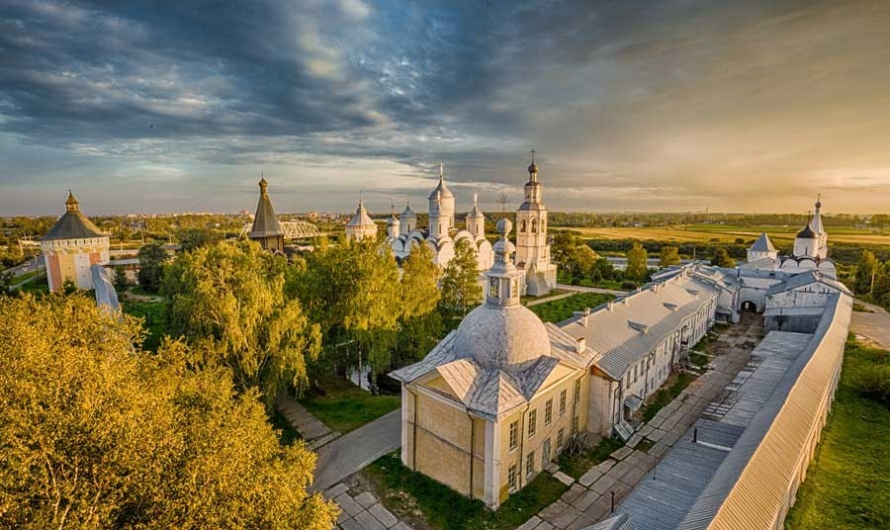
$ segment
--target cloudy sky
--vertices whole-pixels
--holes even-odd
[[[87,213],[178,211],[234,211],[255,206],[259,172],[265,171],[278,211],[345,210],[354,206],[360,189],[370,209],[383,212],[409,198],[419,207],[434,183],[439,159],[463,210],[476,191],[484,208],[496,209],[502,192],[518,205],[530,148],[536,148],[548,205],[551,210],[805,212],[821,191],[828,212],[890,212],[890,2],[879,0],[797,1],[756,0],[540,1],[253,0],[222,7],[210,1],[79,1],[1,0],[0,5],[0,215],[60,212],[68,189],[74,189]]]

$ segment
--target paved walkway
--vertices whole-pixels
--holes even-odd
[[[401,409],[397,409],[355,430],[350,432],[323,446],[318,451],[315,480],[310,488],[314,491],[323,491],[362,469],[379,458],[399,448],[401,444]]]
[[[725,342],[727,351],[713,360],[708,371],[690,384],[676,399],[662,409],[630,439],[628,445],[614,452],[609,459],[592,468],[566,491],[562,497],[520,526],[518,530],[577,530],[596,523],[610,513],[613,493],[616,507],[647,474],[683,436],[712,402],[720,400],[727,387],[748,362],[751,352],[762,337],[763,327],[759,317],[727,329],[721,335],[719,341]],[[636,450],[636,446],[643,440],[655,443],[645,452]]]
[[[387,529],[400,530],[413,530],[406,522],[400,522],[391,512],[384,507],[372,493],[358,489],[352,489],[344,483],[339,483],[323,493],[326,498],[334,500],[342,510],[337,522],[339,528],[345,530],[383,530]]]
[[[300,404],[291,396],[284,391],[276,398],[275,405],[276,408],[301,435],[308,442],[310,449],[314,450],[337,437],[339,433],[333,432],[324,424]]]
[[[882,308],[878,306],[857,300],[856,302],[864,306],[873,311],[872,313],[854,311],[852,315],[851,331],[856,334],[864,336],[886,350],[890,350],[890,315]]]
[[[606,289],[562,284],[558,284],[557,289],[579,292],[586,292],[606,294],[611,294],[617,296],[623,296],[629,293],[627,291]]]

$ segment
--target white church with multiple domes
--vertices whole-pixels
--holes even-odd
[[[408,204],[398,217],[394,212],[387,219],[386,241],[395,257],[400,260],[406,259],[417,245],[425,244],[432,250],[434,263],[444,267],[455,256],[455,245],[464,240],[474,248],[480,273],[489,270],[494,264],[494,249],[485,234],[485,217],[475,196],[473,207],[465,217],[463,229],[457,225],[455,211],[456,203],[454,195],[445,182],[444,167],[440,162],[438,184],[428,197],[429,222],[427,227],[418,227],[416,214]],[[522,273],[518,275],[519,293],[539,296],[547,293],[557,285],[557,266],[551,260],[547,228],[547,210],[543,200],[543,185],[538,179],[538,168],[532,151],[532,160],[528,168],[529,178],[524,187],[524,200],[516,212],[517,241],[516,246],[516,269]],[[346,225],[347,238],[358,240],[376,236],[377,229],[360,199],[356,213]]]

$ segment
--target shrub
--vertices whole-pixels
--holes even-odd
[[[890,409],[890,366],[877,366],[859,371],[853,381],[853,389],[860,395],[879,403]]]

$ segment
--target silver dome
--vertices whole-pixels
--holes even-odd
[[[485,304],[470,312],[464,319],[458,328],[454,344],[454,352],[460,357],[469,357],[485,368],[492,369],[518,370],[526,367],[528,363],[550,353],[550,342],[547,330],[538,316],[524,306],[496,307]]]

